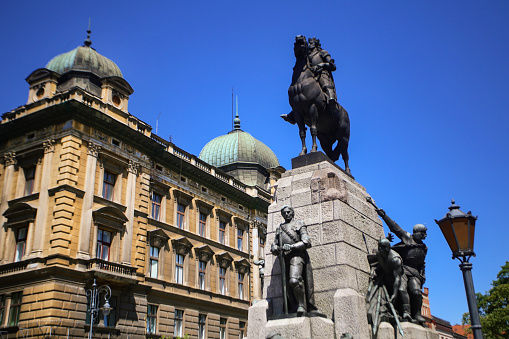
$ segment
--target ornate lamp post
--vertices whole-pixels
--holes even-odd
[[[111,290],[109,286],[103,285],[97,288],[96,280],[95,278],[93,284],[90,289],[86,290],[86,294],[90,301],[89,307],[90,321],[90,328],[88,338],[92,339],[93,333],[93,327],[94,321],[98,316],[100,309],[106,317],[112,309],[109,303],[109,300],[111,296]],[[99,307],[100,303],[100,298],[99,300],[101,294],[104,294],[104,304],[102,308]]]
[[[434,220],[439,226],[447,242],[453,253],[452,258],[457,259],[461,262],[459,266],[462,271],[471,321],[471,327],[475,339],[483,339],[480,320],[471,271],[472,265],[469,261],[472,256],[476,256],[473,250],[474,243],[475,225],[477,218],[472,215],[470,211],[466,214],[459,210],[459,206],[452,199],[452,204],[449,208],[449,212],[440,221]]]

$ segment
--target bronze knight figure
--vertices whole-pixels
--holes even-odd
[[[350,134],[350,122],[348,113],[337,101],[336,93],[332,73],[336,68],[334,61],[326,50],[321,49],[319,40],[315,38],[310,39],[309,44],[304,36],[300,35],[295,38],[294,51],[296,61],[293,71],[292,81],[288,91],[289,101],[292,111],[288,114],[280,115],[285,121],[298,125],[302,148],[299,155],[307,154],[306,140],[306,125],[310,127],[310,132],[312,139],[312,145],[311,152],[317,152],[317,137],[325,154],[335,163],[341,155],[345,164],[345,172],[350,173],[348,149]]]

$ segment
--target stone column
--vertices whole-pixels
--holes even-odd
[[[43,142],[44,154],[42,162],[42,172],[39,196],[39,205],[37,210],[34,228],[34,241],[31,256],[41,256],[44,248],[46,232],[46,227],[49,204],[49,196],[48,191],[50,182],[53,157],[55,149],[55,140],[47,140]]]
[[[6,258],[4,258],[5,248],[6,250],[6,244],[5,244],[7,232],[3,226],[6,220],[3,214],[8,208],[8,204],[9,194],[12,188],[12,184],[14,180],[14,174],[15,166],[17,163],[15,152],[9,152],[4,154],[5,167],[4,174],[4,178],[3,189],[0,196],[0,263],[5,262]]]
[[[121,260],[123,264],[130,264],[131,262],[132,240],[133,242],[134,220],[135,194],[136,182],[137,173],[139,165],[137,162],[130,160],[127,170],[128,172],[126,194],[126,216],[128,219],[126,226],[125,232],[123,238],[123,243],[122,258]]]
[[[261,281],[260,277],[259,266],[255,264],[253,267],[253,300],[261,300]],[[259,261],[259,231],[257,222],[251,222],[252,234],[253,261]]]
[[[95,183],[97,162],[97,158],[101,147],[98,145],[90,141],[88,145],[88,151],[86,168],[84,192],[83,202],[80,225],[80,232],[77,257],[84,259],[90,259],[90,241],[92,221],[92,213]]]

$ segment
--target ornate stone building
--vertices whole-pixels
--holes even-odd
[[[102,310],[93,325],[94,337],[131,338],[190,335],[194,338],[239,338],[246,334],[248,308],[252,300],[260,296],[259,269],[252,263],[263,249],[267,220],[267,210],[271,200],[270,185],[283,171],[271,150],[251,136],[258,149],[240,151],[254,154],[252,158],[238,158],[228,163],[218,163],[192,155],[152,133],[150,126],[128,112],[128,102],[133,90],[114,62],[96,52],[87,37],[85,45],[55,57],[43,68],[37,69],[28,76],[29,94],[26,104],[2,115],[0,126],[0,151],[2,155],[0,170],[0,330],[4,337],[32,337],[51,334],[60,338],[83,338],[90,329],[89,304],[86,293],[96,279],[98,286],[108,285],[113,293],[108,302],[113,310],[106,316]],[[233,132],[241,137],[240,121]],[[214,154],[207,146],[201,154]],[[101,294],[101,308],[106,301]]]

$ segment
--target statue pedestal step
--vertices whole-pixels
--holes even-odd
[[[287,339],[328,338],[334,338],[334,323],[329,319],[318,317],[292,317],[294,318],[289,318],[273,320],[268,321],[265,329],[266,333],[266,336],[272,333],[276,333]]]

